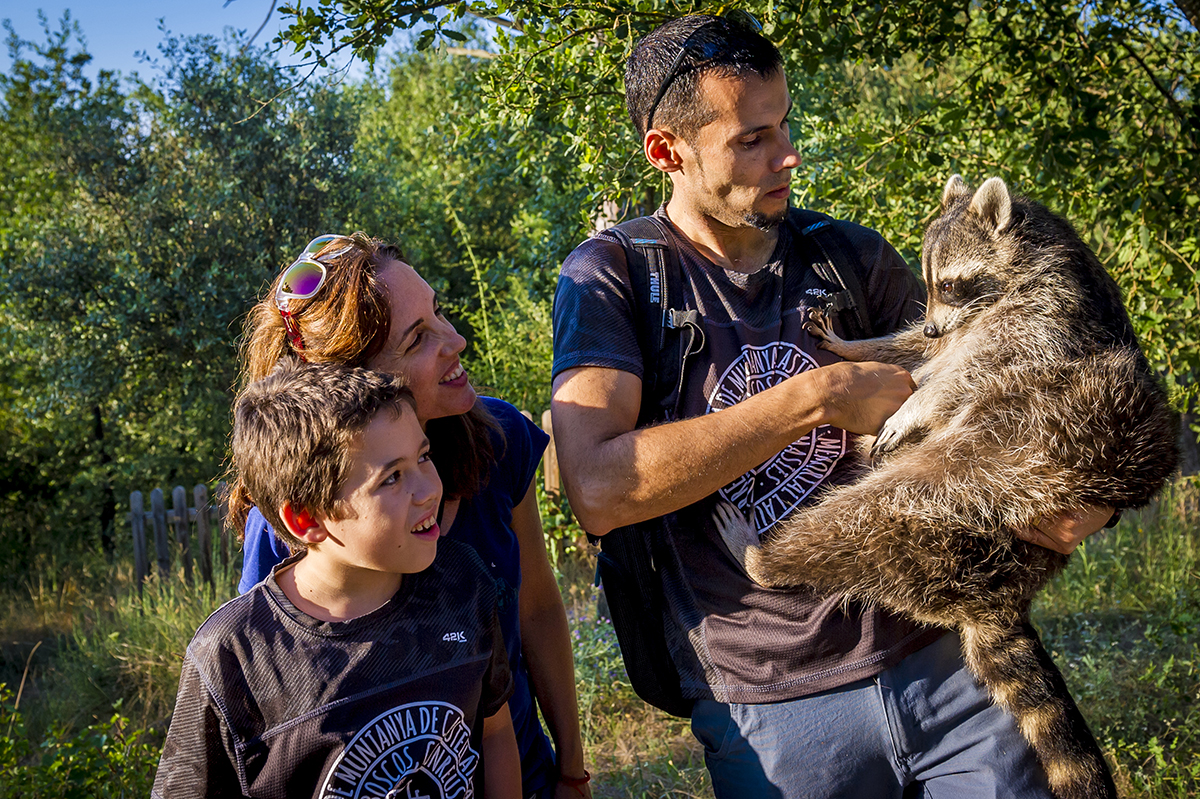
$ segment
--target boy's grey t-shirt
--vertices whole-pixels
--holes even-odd
[[[323,622],[299,612],[281,591],[273,576],[216,610],[197,632],[184,658],[179,695],[155,781],[153,796],[347,797],[421,794],[432,799],[478,795],[482,719],[499,711],[513,690],[496,611],[496,590],[485,566],[471,548],[442,539],[433,565],[418,574],[405,575],[397,595],[372,613],[347,622]]]
[[[712,511],[719,498],[736,505],[762,535],[797,508],[812,502],[824,488],[850,480],[857,466],[852,434],[825,425],[809,433],[766,462],[700,502],[669,515],[648,528],[666,535],[667,562],[656,564],[663,579],[667,609],[666,634],[686,696],[747,703],[781,701],[843,685],[880,671],[943,634],[884,612],[843,607],[841,597],[821,597],[808,590],[772,590],[754,584],[731,558],[712,522]],[[825,282],[810,266],[818,248],[801,241],[795,218],[781,225],[776,249],[768,265],[751,275],[721,269],[702,256],[659,209],[656,216],[666,222],[680,260],[685,308],[698,310],[704,330],[704,349],[688,361],[679,418],[718,412],[793,375],[839,361],[802,328],[809,308],[821,306],[823,297],[841,289]],[[580,245],[562,265],[554,306],[554,374],[584,366],[612,368],[643,376],[642,354],[636,339],[631,290],[624,250],[611,234],[601,233]],[[834,222],[866,266],[863,284],[874,335],[885,335],[920,317],[924,291],[903,260],[876,232],[848,222]]]

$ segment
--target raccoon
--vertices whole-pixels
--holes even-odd
[[[725,541],[755,581],[775,588],[805,584],[899,612],[926,624],[959,629],[967,665],[996,701],[1011,712],[1045,768],[1054,794],[1065,799],[1116,796],[1112,778],[1087,726],[1027,620],[1033,596],[1068,562],[1065,555],[1025,542],[1015,534],[1054,514],[1087,506],[1140,507],[1149,501],[1176,468],[1175,417],[1141,350],[1114,281],[1068,223],[1033,201],[1011,194],[1002,179],[990,178],[974,194],[956,174],[944,188],[941,214],[925,232],[922,261],[929,297],[925,320],[892,336],[854,342],[837,337],[826,314],[812,313],[807,327],[830,350],[847,360],[891,362],[909,368],[918,388],[881,430],[870,449],[871,468],[851,483],[833,489],[759,539],[730,505],[719,505],[715,515]]]

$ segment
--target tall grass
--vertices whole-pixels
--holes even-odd
[[[691,737],[688,720],[675,718],[643,703],[634,693],[627,677],[611,621],[601,615],[600,591],[594,584],[595,557],[582,556],[561,560],[560,579],[572,633],[581,727],[592,773],[597,776],[593,783],[594,797],[699,797],[712,795],[700,745]]]
[[[75,564],[45,563],[18,587],[9,586],[0,618],[7,641],[0,664],[0,797],[62,799],[66,797],[127,797],[148,795],[174,701],[184,650],[194,631],[207,615],[233,593],[233,571],[218,570],[214,585],[186,586],[180,574],[160,583],[152,578],[139,599],[129,563],[107,569],[102,560],[85,558]]]
[[[24,632],[26,646],[42,643],[26,673],[20,659],[22,649],[8,654],[0,663],[0,681],[16,687],[19,667],[28,684],[19,709],[28,732],[37,736],[56,725],[72,730],[109,719],[115,706],[140,729],[165,730],[174,702],[184,650],[199,624],[218,606],[234,594],[232,572],[214,576],[215,588],[202,584],[189,588],[178,575],[164,582],[149,580],[140,599],[133,583],[130,565],[121,563],[104,581],[86,573],[56,575],[57,590],[49,591],[50,579],[39,579],[26,587],[27,601],[12,597],[8,603],[4,630]]]

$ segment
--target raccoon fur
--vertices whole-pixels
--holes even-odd
[[[1175,416],[1139,347],[1116,284],[1067,222],[1028,199],[1012,196],[1002,179],[990,178],[974,194],[956,174],[944,188],[941,215],[926,230],[921,261],[929,294],[926,319],[890,337],[842,341],[821,312],[811,315],[808,327],[825,348],[848,360],[889,362],[909,368],[918,388],[877,435],[871,451],[873,466],[852,483],[831,490],[759,539],[730,505],[718,506],[717,523],[731,551],[755,581],[773,587],[808,585],[907,615],[921,622],[960,630],[966,664],[998,704],[1010,710],[1044,766],[1053,792],[1064,799],[1116,796],[1111,775],[1064,683],[1027,621],[1034,594],[1065,566],[1068,556],[1022,541],[1015,533],[1054,515],[1088,506],[1140,507],[1149,501],[1176,468]]]

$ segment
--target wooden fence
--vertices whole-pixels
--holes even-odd
[[[188,507],[188,495],[184,486],[176,486],[172,492],[172,509],[166,509],[164,491],[156,488],[150,492],[150,509],[145,509],[142,491],[133,491],[130,496],[130,511],[127,515],[132,528],[137,582],[140,596],[143,584],[150,574],[150,540],[147,533],[151,533],[158,578],[164,581],[169,578],[172,568],[172,549],[177,549],[186,583],[194,585],[194,567],[198,566],[201,580],[212,586],[214,578],[214,540],[216,544],[216,554],[223,573],[227,572],[230,564],[230,535],[223,524],[227,512],[221,502],[225,485],[218,483],[216,496],[210,498],[207,487],[199,483],[192,490],[192,506]],[[545,493],[558,496],[562,489],[550,414],[549,409],[541,415],[541,427],[551,437],[542,460]],[[527,411],[521,413],[532,421],[532,415]],[[193,526],[195,530],[195,547],[193,547]]]
[[[142,492],[131,492],[129,518],[134,544],[135,566],[139,595],[150,572],[148,525],[153,537],[153,546],[159,579],[165,581],[170,577],[172,565],[172,537],[179,556],[185,580],[189,585],[194,583],[194,559],[197,563],[201,579],[212,586],[213,582],[214,535],[217,545],[216,554],[223,572],[228,569],[230,554],[229,535],[224,525],[225,510],[220,500],[225,486],[223,482],[217,485],[216,497],[210,498],[207,487],[200,483],[192,491],[193,506],[188,508],[188,493],[183,486],[176,486],[172,493],[172,509],[166,510],[163,491],[157,488],[150,492],[150,510],[145,510]],[[196,532],[194,550],[192,544],[193,524]]]
[[[544,490],[549,495],[557,495],[561,493],[562,489],[550,411],[546,409],[541,418],[541,426],[544,432],[548,435],[550,440],[544,453],[542,462],[544,479]],[[525,411],[521,412],[532,420],[531,415]]]

